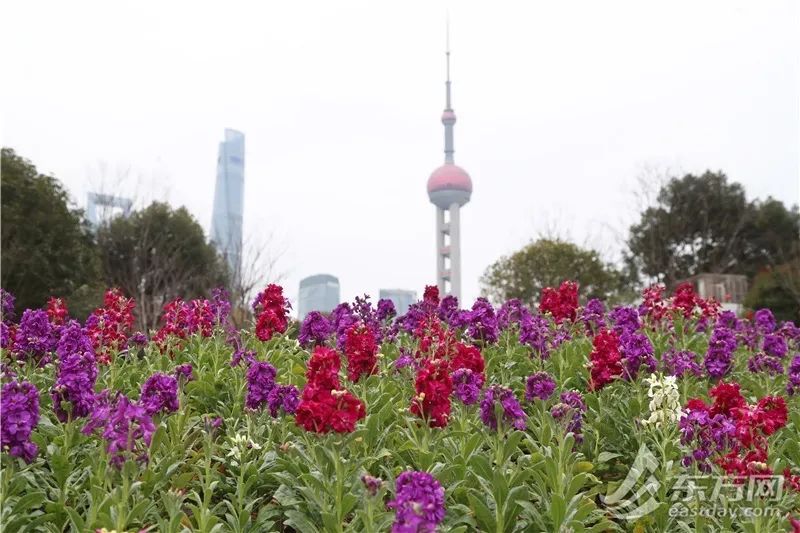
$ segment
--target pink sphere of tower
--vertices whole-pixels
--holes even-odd
[[[446,163],[435,170],[430,176],[427,183],[427,189],[430,201],[436,205],[444,209],[449,208],[454,202],[462,206],[468,202],[470,198],[472,190],[472,182],[470,176],[463,168],[451,163]]]

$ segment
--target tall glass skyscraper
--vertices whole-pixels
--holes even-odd
[[[338,279],[334,276],[327,274],[319,274],[304,278],[299,282],[298,313],[299,320],[303,320],[308,313],[312,311],[317,311],[325,313],[330,313],[340,302],[340,289]]]
[[[219,144],[215,193],[211,229],[211,238],[217,248],[227,261],[235,282],[241,273],[242,251],[242,238],[244,193],[244,133],[231,129],[225,129],[225,140]]]

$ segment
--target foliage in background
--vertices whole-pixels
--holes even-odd
[[[652,280],[662,282],[671,287],[681,280],[700,273],[725,273],[744,274],[751,278],[762,268],[783,263],[796,256],[800,227],[800,214],[796,206],[789,210],[781,202],[770,197],[763,201],[747,201],[743,187],[739,183],[729,182],[725,173],[707,171],[699,176],[688,174],[680,178],[673,178],[660,189],[655,204],[645,209],[637,223],[631,226],[628,241],[627,264],[636,271]]]
[[[43,306],[51,294],[59,294],[71,299],[73,313],[79,317],[85,317],[102,294],[99,282],[99,265],[91,231],[85,223],[82,211],[71,207],[68,194],[56,178],[39,173],[34,165],[8,148],[2,148],[1,216],[2,246],[2,286],[15,293],[20,308],[37,308]]]
[[[749,309],[770,308],[774,313],[776,318],[780,320],[789,320],[800,323],[800,258],[793,261],[757,274],[743,304]]]
[[[183,207],[175,209],[164,203],[154,202],[145,209],[133,212],[129,217],[116,217],[98,230],[97,239],[103,270],[104,280],[107,285],[119,287],[136,298],[139,311],[138,318],[141,329],[150,329],[156,325],[162,306],[176,297],[193,298],[206,294],[212,287],[225,286],[227,279],[226,266],[215,249],[206,239],[202,228],[192,215]]]
[[[587,298],[613,299],[623,291],[625,283],[622,274],[611,265],[604,263],[596,251],[582,248],[572,243],[557,239],[540,239],[507,256],[502,257],[487,268],[481,279],[482,291],[496,304],[515,297],[528,306],[535,306],[539,299],[542,289],[546,287],[557,287],[564,278],[579,281],[581,296]]]

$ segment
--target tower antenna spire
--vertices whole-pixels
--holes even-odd
[[[451,92],[450,87],[451,83],[450,78],[450,48],[449,25],[449,12],[447,12],[446,19],[446,109],[451,110]]]

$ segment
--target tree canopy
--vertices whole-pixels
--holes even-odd
[[[681,178],[673,178],[660,189],[655,204],[642,212],[639,221],[630,228],[626,261],[634,271],[670,286],[681,280],[703,272],[744,274],[752,277],[766,266],[784,263],[796,254],[800,217],[796,206],[790,210],[781,202],[770,197],[763,201],[748,201],[740,184],[729,181],[725,173],[708,171],[699,176],[687,174]]]
[[[32,163],[8,148],[2,148],[2,177],[0,196],[2,200],[1,218],[2,248],[2,286],[14,293],[19,309],[42,307],[51,295],[70,297],[78,292],[85,292],[98,278],[98,261],[91,231],[84,221],[82,211],[71,207],[67,192],[54,177],[40,174]]]
[[[146,208],[135,212],[128,217],[117,217],[99,229],[97,237],[106,285],[119,287],[137,300],[137,314],[142,328],[153,327],[157,322],[162,306],[174,297],[191,298],[203,296],[213,287],[225,285],[228,277],[225,265],[215,249],[206,239],[202,228],[190,213],[183,207],[175,209],[164,203],[155,202]]]
[[[596,251],[581,248],[575,244],[556,239],[540,239],[507,256],[502,257],[487,268],[481,279],[482,290],[493,302],[501,302],[511,298],[517,298],[531,307],[538,304],[541,291],[544,287],[557,287],[565,279],[576,280],[580,285],[580,294],[588,298],[610,298],[617,294],[623,286],[623,276],[611,265],[604,263]]]

